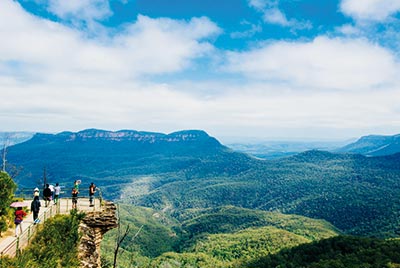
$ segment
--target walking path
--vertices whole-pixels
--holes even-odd
[[[58,214],[67,214],[71,211],[72,207],[72,200],[69,198],[59,198],[59,202],[56,206],[51,202],[49,206],[45,208],[45,204],[43,200],[41,202],[41,207],[39,215],[40,223],[38,224],[34,224],[33,219],[33,213],[28,214],[26,218],[25,217],[22,226],[23,231],[21,235],[18,229],[18,237],[15,237],[15,229],[11,229],[4,234],[0,239],[0,256],[4,256],[7,255],[12,257],[16,255],[18,251],[26,247],[36,232],[38,225],[42,224],[46,220]],[[101,208],[101,201],[98,199],[94,199],[94,206],[90,207],[89,198],[79,198],[77,207],[78,211],[88,212],[91,211],[99,211]],[[29,204],[28,208],[30,208],[31,199],[26,201],[26,203]]]

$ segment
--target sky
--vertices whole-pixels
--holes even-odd
[[[331,140],[352,138],[370,134],[391,135],[400,133],[400,0],[135,0],[0,0],[0,131],[22,131],[45,132],[77,131],[89,128],[112,130],[127,129],[168,133],[189,129],[201,129],[222,140],[237,139],[306,139]]]

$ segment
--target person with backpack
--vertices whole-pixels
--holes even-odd
[[[49,202],[50,204],[52,193],[50,187],[49,189],[49,184],[46,184],[46,188],[43,190],[43,194],[45,202],[45,207],[48,207]]]
[[[33,216],[34,224],[38,223],[39,222],[38,217],[41,205],[39,198],[39,196],[35,196],[33,201],[31,203],[31,211],[33,212]]]
[[[93,201],[94,199],[94,195],[96,191],[96,187],[94,183],[92,182],[89,187],[89,195],[90,207],[93,207],[94,206]]]
[[[15,210],[15,215],[14,222],[16,227],[15,228],[15,237],[19,236],[18,235],[18,226],[20,230],[20,234],[22,234],[23,230],[22,231],[22,226],[23,218],[27,215],[25,211],[22,210],[22,207],[18,207],[16,211]]]

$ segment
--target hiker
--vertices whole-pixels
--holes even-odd
[[[76,211],[77,207],[77,203],[79,191],[74,187],[72,190],[72,209],[75,209]]]
[[[51,199],[51,195],[52,195],[50,187],[49,189],[49,184],[46,184],[46,188],[44,189],[43,194],[45,202],[45,207],[48,207],[49,202],[50,204]]]
[[[51,200],[54,200],[54,196],[55,192],[54,187],[51,183],[49,186],[51,193]]]
[[[33,193],[34,197],[37,197],[35,196],[39,197],[39,189],[36,187],[34,190],[34,195]]]
[[[94,205],[93,203],[94,195],[96,191],[96,187],[94,183],[92,182],[89,187],[89,195],[90,207],[93,207]]]
[[[31,203],[31,211],[33,212],[33,216],[34,224],[38,223],[39,222],[38,217],[41,205],[39,198],[39,196],[35,196],[33,201]]]
[[[22,234],[22,226],[23,218],[27,215],[25,211],[22,210],[22,207],[18,207],[16,211],[15,212],[15,217],[14,222],[16,227],[15,228],[15,237],[19,236],[18,235],[18,225],[20,229],[20,234]]]
[[[58,204],[57,203],[59,199],[59,197],[61,190],[61,186],[60,188],[59,183],[56,183],[56,186],[54,188],[54,204]]]

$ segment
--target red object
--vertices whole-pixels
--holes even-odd
[[[25,211],[21,210],[17,210],[16,212],[15,210],[15,218],[22,221],[25,216],[27,215]]]

